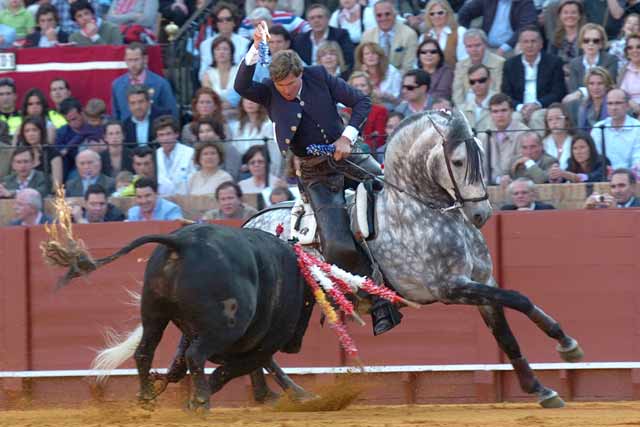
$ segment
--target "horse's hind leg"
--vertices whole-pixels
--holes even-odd
[[[524,392],[531,394],[536,394],[539,399],[539,403],[546,408],[558,408],[564,406],[564,402],[555,391],[542,385],[536,377],[529,365],[526,359],[522,356],[519,345],[508,324],[502,306],[480,306],[479,309],[485,323],[491,330],[501,350],[508,356],[515,371],[521,387]]]
[[[140,382],[140,391],[137,398],[145,405],[150,402],[157,396],[150,373],[152,363],[155,351],[161,339],[169,320],[161,318],[143,318],[143,336],[134,354]]]

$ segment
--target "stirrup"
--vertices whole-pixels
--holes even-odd
[[[385,300],[379,300],[374,305],[371,312],[373,332],[374,336],[380,335],[392,329],[400,323],[403,316],[397,308],[391,303]]]

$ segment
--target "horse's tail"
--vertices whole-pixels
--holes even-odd
[[[121,335],[110,329],[105,332],[106,343],[107,347],[98,352],[91,365],[92,369],[104,371],[97,375],[97,379],[100,383],[105,380],[112,370],[117,368],[128,359],[133,356],[142,338],[143,330],[142,324],[139,324],[136,328],[125,335]],[[139,306],[141,295],[135,292],[129,291],[132,301],[132,305]]]

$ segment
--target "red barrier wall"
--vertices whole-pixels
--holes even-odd
[[[504,213],[496,214],[483,230],[493,256],[495,274],[502,287],[519,290],[561,322],[566,331],[580,341],[586,353],[585,361],[640,361],[640,289],[637,285],[640,272],[637,250],[640,245],[640,210],[628,210]],[[129,299],[125,289],[139,290],[145,259],[153,249],[153,245],[144,246],[84,279],[77,279],[64,289],[54,292],[53,286],[63,271],[44,265],[38,246],[45,237],[44,229],[3,228],[0,251],[3,267],[0,274],[0,370],[24,370],[88,369],[95,350],[103,345],[102,332],[107,326],[122,331],[135,327],[139,315],[136,309],[125,304]],[[390,333],[377,337],[371,335],[370,324],[363,328],[350,324],[349,328],[366,365],[406,365],[476,363],[507,363],[475,308],[435,304],[418,310],[406,309],[402,325]],[[432,374],[427,381],[420,376],[402,376],[399,384],[389,382],[370,401],[394,400],[422,402],[456,396],[459,402],[483,396],[488,400],[523,397],[512,374],[481,373]],[[640,373],[633,371],[631,380],[628,373],[542,373],[542,378],[576,398],[601,395],[617,398],[639,397]],[[174,230],[180,224],[169,222],[80,225],[75,229],[95,257],[109,255],[137,236]],[[317,310],[299,355],[277,355],[282,366],[337,366],[345,361],[331,329],[319,327]],[[521,345],[523,353],[531,362],[559,362],[554,343],[521,314],[507,311],[513,330]],[[153,366],[166,367],[177,344],[177,331],[173,329],[166,334]],[[223,391],[219,399],[238,403],[246,398],[248,381],[243,378]],[[42,380],[30,391],[43,395],[59,387],[59,380]],[[108,395],[116,396],[124,390],[132,397],[131,379],[118,379]],[[18,382],[2,381],[4,391],[19,388]],[[411,382],[413,391],[407,392],[406,382]]]

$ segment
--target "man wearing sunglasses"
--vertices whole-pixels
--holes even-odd
[[[433,102],[432,97],[428,94],[430,86],[430,75],[423,70],[417,69],[406,72],[403,78],[401,93],[403,101],[393,110],[400,113],[405,117],[424,111],[431,109]]]
[[[490,128],[490,122],[489,99],[496,93],[492,88],[492,79],[490,71],[485,65],[481,64],[471,66],[467,73],[467,81],[472,95],[471,99],[467,99],[459,108],[467,118],[471,126],[478,132],[485,131]]]

